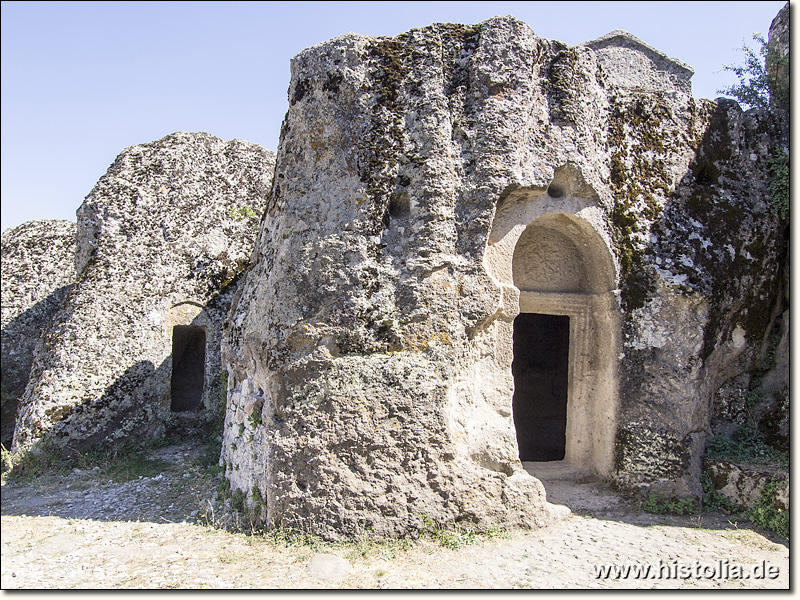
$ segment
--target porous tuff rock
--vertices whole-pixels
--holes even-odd
[[[540,484],[520,467],[512,417],[512,320],[521,311],[570,315],[574,334],[570,402],[579,408],[567,428],[567,462],[629,486],[660,484],[682,493],[697,492],[712,390],[727,377],[746,370],[759,352],[776,294],[773,275],[782,247],[766,198],[766,163],[772,127],[769,114],[744,114],[734,103],[695,101],[690,93],[691,70],[623,31],[574,48],[538,37],[522,22],[507,16],[472,26],[438,24],[388,39],[349,34],[305,51],[294,59],[273,189],[254,252],[255,264],[233,306],[222,344],[229,375],[223,454],[230,486],[246,493],[251,510],[274,526],[309,528],[327,537],[351,534],[399,535],[418,528],[423,514],[436,522],[537,526],[553,518]],[[543,269],[516,256],[539,257]],[[546,275],[568,272],[555,286]]]
[[[188,418],[198,425],[218,415],[221,403],[219,333],[239,276],[247,265],[274,168],[274,153],[242,140],[224,141],[207,134],[178,132],[153,142],[124,149],[78,209],[76,266],[79,277],[46,332],[32,369],[31,381],[21,401],[13,448],[24,449],[43,436],[61,447],[75,449],[121,441],[135,441],[158,435],[181,417],[170,409],[171,348],[173,325],[194,325],[206,329],[205,377],[202,404]]]
[[[1,350],[2,380],[2,444],[7,448],[11,447],[18,401],[23,394],[29,378],[35,347],[42,333],[63,301],[69,285],[75,280],[74,260],[76,244],[76,223],[68,221],[43,220],[29,222],[3,232],[1,244],[0,281],[2,316]]]

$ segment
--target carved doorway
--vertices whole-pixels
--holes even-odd
[[[569,350],[569,316],[529,313],[522,313],[514,319],[513,342],[514,360],[512,366],[514,382],[513,411],[520,460],[541,462],[564,460],[566,448]]]
[[[177,325],[173,327],[172,348],[171,405],[171,410],[175,412],[194,410],[201,406],[203,396],[205,376],[206,342],[206,333],[203,327]]]
[[[526,463],[561,462],[575,469],[607,475],[613,466],[613,448],[616,417],[616,338],[618,327],[615,308],[613,260],[602,239],[587,221],[565,213],[550,213],[535,219],[526,226],[514,244],[511,263],[511,279],[519,294],[518,315],[514,318],[512,336],[513,354],[511,374],[514,384],[512,407],[520,459]]]
[[[484,257],[484,266],[499,288],[500,310],[495,335],[496,362],[489,365],[491,377],[478,381],[480,391],[493,399],[497,380],[505,384],[504,405],[498,412],[505,413],[513,445],[507,452],[517,451],[524,465],[543,464],[548,468],[608,476],[613,472],[618,399],[618,375],[620,320],[616,267],[602,201],[574,164],[557,168],[548,188],[509,188],[498,202]],[[559,367],[535,385],[524,381],[549,361]],[[520,346],[540,346],[544,354],[535,359],[532,350]],[[543,396],[536,388],[550,390]]]

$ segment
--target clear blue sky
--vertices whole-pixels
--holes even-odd
[[[740,46],[756,32],[765,34],[784,1],[734,2],[109,2],[2,2],[2,7],[2,125],[2,230],[29,220],[49,218],[75,220],[75,211],[121,150],[130,145],[156,140],[174,131],[204,131],[225,139],[241,138],[275,150],[287,102],[290,58],[307,47],[350,31],[370,35],[393,35],[435,22],[477,23],[492,16],[511,14],[528,23],[538,35],[572,44],[594,39],[614,29],[625,29],[656,48],[694,67],[694,96],[714,98],[717,90],[735,81],[731,74],[720,71],[722,65],[742,62]]]

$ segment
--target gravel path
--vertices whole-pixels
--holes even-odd
[[[749,524],[731,525],[723,514],[707,513],[692,517],[670,517],[640,513],[600,484],[541,473],[551,502],[567,505],[574,511],[570,517],[545,529],[482,539],[453,551],[432,538],[404,544],[293,545],[207,526],[209,501],[217,516],[226,510],[213,502],[215,483],[190,466],[200,447],[184,444],[161,449],[154,454],[167,465],[160,474],[123,483],[99,482],[97,471],[78,471],[62,477],[44,476],[27,485],[15,480],[2,484],[2,588],[429,588],[789,588],[789,544],[752,529]],[[649,569],[649,574],[621,573],[599,578],[597,569],[603,565]]]

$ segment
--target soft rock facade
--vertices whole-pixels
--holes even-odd
[[[437,24],[388,39],[349,34],[307,50],[295,58],[272,191],[254,248],[252,269],[234,301],[222,348],[229,375],[223,458],[232,488],[244,492],[255,514],[274,525],[309,528],[328,537],[360,533],[398,536],[418,528],[426,516],[437,522],[537,526],[555,517],[540,483],[521,468],[521,439],[537,436],[515,427],[515,366],[525,314],[567,318],[565,365],[565,403],[562,459],[570,468],[616,481],[620,485],[696,496],[713,395],[723,383],[752,368],[764,351],[766,334],[779,308],[784,240],[768,199],[767,159],[781,126],[767,112],[743,112],[735,102],[694,101],[690,92],[691,69],[622,31],[574,48],[536,36],[527,25],[507,16],[471,26]]]
[[[74,260],[76,244],[76,224],[68,221],[43,220],[29,222],[3,232],[0,268],[0,282],[2,313],[2,357],[0,363],[2,367],[2,444],[7,449],[11,447],[18,404],[28,382],[36,344],[66,295],[68,288],[75,280]]]
[[[31,380],[21,400],[13,446],[20,451],[43,439],[69,450],[160,436],[169,427],[194,426],[215,420],[222,404],[219,333],[239,276],[247,265],[257,225],[271,182],[275,154],[242,140],[224,141],[207,134],[176,133],[151,143],[131,147],[122,152],[78,209],[77,245],[74,257],[77,278],[45,333],[32,365]],[[195,393],[190,402],[176,405],[176,394],[186,391],[175,385],[174,349],[178,347],[189,374],[184,376]]]

